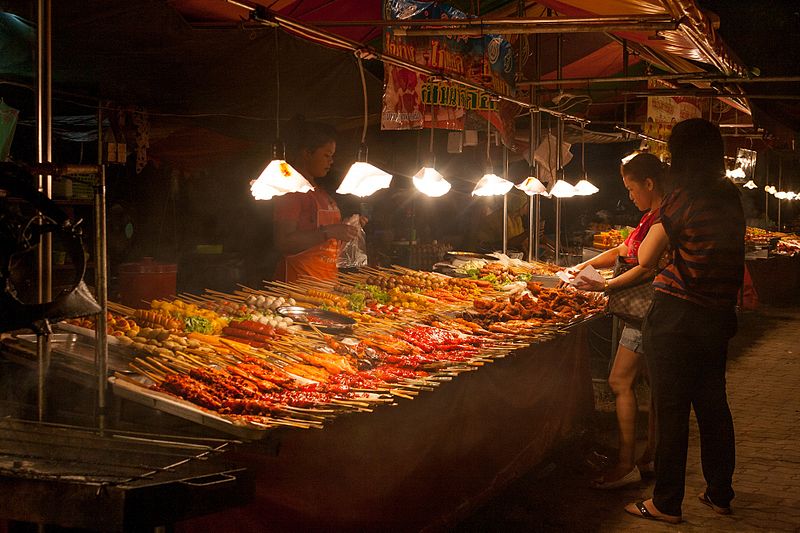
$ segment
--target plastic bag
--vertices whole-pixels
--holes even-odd
[[[337,268],[356,268],[368,265],[368,257],[366,251],[366,242],[365,233],[360,222],[360,215],[354,214],[342,223],[357,227],[358,229],[357,235],[351,240],[347,242],[343,241],[340,245],[337,263]]]

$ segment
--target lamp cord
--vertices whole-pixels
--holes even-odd
[[[359,160],[360,158],[362,149],[364,149],[368,122],[368,105],[367,90],[363,64],[361,58],[357,57],[357,62],[361,79],[363,99],[363,106],[364,116],[361,140],[361,144],[359,148]],[[366,154],[364,154],[366,160]]]
[[[582,146],[581,157],[581,166],[583,175],[582,179],[584,179],[586,175],[585,164],[585,124],[581,121],[581,142]]]
[[[490,151],[491,127],[490,116],[487,110],[487,147],[486,152],[489,169],[489,173],[493,173],[493,168],[491,160]]]
[[[274,29],[275,52],[275,66],[276,88],[276,142],[275,151],[277,151],[277,145],[280,141],[280,80],[279,43],[278,28],[277,25]],[[284,148],[283,160],[285,158],[285,146]]]
[[[435,118],[436,106],[431,104],[431,130],[429,150],[432,155],[434,152],[434,138]]]

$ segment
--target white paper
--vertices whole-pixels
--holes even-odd
[[[588,265],[578,273],[572,280],[566,270],[559,271],[556,274],[561,280],[570,285],[578,287],[583,286],[588,282],[592,282],[593,281],[602,283],[604,280],[603,276],[593,267]]]

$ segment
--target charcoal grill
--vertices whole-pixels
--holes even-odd
[[[0,421],[0,518],[99,531],[132,531],[166,525],[195,516],[216,512],[251,501],[254,493],[253,476],[243,468],[225,464],[223,454],[234,446],[237,442],[212,439],[191,439],[108,431],[101,433],[83,428],[7,419]]]

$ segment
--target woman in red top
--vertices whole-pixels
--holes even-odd
[[[276,198],[275,203],[273,231],[275,244],[281,256],[276,269],[275,279],[290,282],[304,275],[319,279],[334,279],[338,270],[336,263],[340,241],[347,241],[355,237],[358,231],[356,227],[341,223],[341,214],[334,200],[318,186],[316,180],[326,177],[332,165],[336,147],[334,128],[320,123],[308,122],[297,116],[291,125],[287,144],[288,162],[316,188],[309,193],[294,193]]]
[[[640,481],[642,472],[649,473],[653,471],[652,463],[654,454],[655,432],[654,418],[652,411],[649,419],[648,444],[639,460],[635,462],[635,426],[638,404],[634,389],[637,376],[644,366],[640,325],[626,323],[622,333],[608,382],[614,394],[619,433],[619,450],[617,463],[593,485],[600,489],[614,489]],[[655,218],[662,200],[664,168],[660,160],[652,154],[643,153],[636,156],[621,167],[622,178],[631,199],[639,210],[645,212],[638,226],[630,234],[624,243],[572,268],[570,273],[575,275],[588,265],[598,268],[608,268],[615,264],[617,257],[637,257],[639,246],[647,234]],[[604,283],[586,283],[577,287],[585,290],[610,291],[639,283],[653,275],[653,271],[639,266],[635,267]]]

